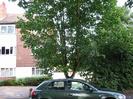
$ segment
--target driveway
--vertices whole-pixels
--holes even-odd
[[[0,99],[28,99],[28,97],[29,89],[32,87],[24,87],[14,86],[16,87],[12,86],[5,86],[7,87],[3,86],[5,87],[0,87]]]
[[[27,86],[29,87],[15,86],[2,86],[4,87],[0,87],[0,99],[28,99],[29,89],[31,88],[35,88],[31,86],[32,87]],[[126,93],[127,95],[127,99],[133,99],[133,93],[132,92],[128,93],[130,92]]]

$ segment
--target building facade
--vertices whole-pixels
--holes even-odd
[[[0,6],[0,79],[16,78],[25,77],[31,77],[31,76],[36,74],[35,61],[31,53],[30,49],[26,48],[24,48],[23,43],[21,40],[21,37],[20,30],[16,28],[17,17],[21,16],[22,15],[12,14],[8,14],[6,10],[6,6],[5,3],[1,3]]]

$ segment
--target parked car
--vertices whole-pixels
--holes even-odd
[[[76,79],[58,79],[56,80],[51,80],[45,81],[43,82],[34,89],[30,89],[30,96],[29,94],[30,99],[126,99],[126,96],[124,94],[116,92],[110,91],[100,90],[89,84],[85,81],[84,80]]]

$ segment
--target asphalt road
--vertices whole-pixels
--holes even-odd
[[[13,87],[9,86],[4,87],[6,86],[2,87],[0,87],[0,99],[28,99],[29,91],[30,88],[35,88],[31,86],[29,87],[24,87],[14,86],[16,87],[12,86]],[[127,99],[133,99],[133,93],[131,93],[127,95]]]

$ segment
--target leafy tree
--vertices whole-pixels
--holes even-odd
[[[127,0],[127,2],[125,2],[125,6],[129,6],[127,7],[132,8],[133,2],[133,0]]]
[[[93,31],[102,18],[101,16],[106,13],[106,11],[110,10],[110,8],[114,7],[116,3],[116,0],[32,0],[28,2],[24,0],[20,0],[19,5],[19,6],[23,7],[26,11],[25,15],[25,19],[20,19],[18,23],[18,27],[21,28],[22,39],[27,47],[31,48],[33,54],[37,60],[40,67],[45,68],[46,72],[52,71],[54,70],[63,71],[65,75],[67,78],[71,77],[75,77],[74,76],[77,71],[80,71],[85,67],[90,65],[90,59],[89,59],[92,54],[93,47],[93,41],[92,39],[95,34]],[[69,72],[71,72],[70,76]]]
[[[124,23],[125,28],[129,28],[128,29],[131,33],[133,29],[133,12],[127,7],[123,7],[124,12],[122,17],[121,18],[123,25]]]
[[[93,72],[93,75],[91,79],[92,82],[104,87],[112,88],[117,90],[121,90],[129,88],[133,88],[133,83],[132,85],[133,79],[132,80],[133,72],[133,36],[131,31],[127,27],[129,24],[124,21],[124,9],[118,8],[117,7],[112,10],[109,10],[103,17],[101,22],[99,23],[97,28],[96,29],[96,36],[94,37],[95,41],[95,45],[96,47],[94,56],[91,57],[92,64],[88,69],[89,72],[86,72],[86,74],[83,73],[83,74],[88,76],[91,72],[91,75]]]

